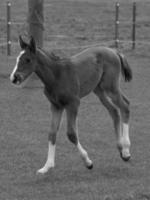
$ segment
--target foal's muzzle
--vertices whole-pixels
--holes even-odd
[[[20,74],[14,74],[14,75],[10,77],[12,83],[16,85],[20,85],[23,81],[23,76]]]

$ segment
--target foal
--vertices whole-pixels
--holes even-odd
[[[81,98],[93,91],[111,115],[114,125],[117,138],[117,146],[121,156],[124,161],[128,161],[130,157],[129,121],[129,117],[130,113],[129,108],[129,101],[122,93],[120,87],[120,78],[121,72],[124,77],[125,81],[130,81],[132,78],[132,72],[125,57],[115,50],[103,47],[95,47],[87,49],[78,54],[73,56],[68,59],[61,59],[53,54],[36,47],[35,41],[32,36],[29,44],[25,43],[20,35],[19,39],[20,45],[22,50],[17,58],[16,64],[14,69],[10,76],[12,83],[16,85],[21,85],[34,71],[40,79],[41,79],[45,86],[44,92],[46,96],[51,103],[51,109],[52,115],[51,128],[48,139],[49,141],[47,160],[43,168],[39,169],[38,173],[44,174],[55,165],[55,158],[56,136],[60,123],[63,111],[66,110],[67,118],[67,135],[70,141],[77,147],[86,167],[90,170],[93,166],[93,164],[84,148],[82,146],[79,141],[77,129],[77,117]]]

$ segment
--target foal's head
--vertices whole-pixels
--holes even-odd
[[[16,64],[13,71],[10,76],[10,79],[12,83],[16,85],[20,85],[35,71],[37,63],[36,58],[36,45],[34,40],[32,36],[28,45],[24,40],[23,42],[23,40],[20,35],[19,38],[19,40],[20,46],[22,50],[18,56],[16,60]]]

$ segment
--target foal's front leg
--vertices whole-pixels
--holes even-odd
[[[79,141],[77,130],[77,118],[79,103],[80,102],[76,101],[72,103],[66,108],[67,118],[67,135],[70,141],[75,145],[76,145],[77,149],[78,149],[82,159],[83,159],[85,165],[88,169],[92,169],[93,168],[93,164],[89,157],[87,152],[86,151],[82,146]]]
[[[51,128],[48,139],[49,143],[48,141],[48,151],[47,160],[45,164],[42,168],[37,171],[37,173],[42,174],[43,174],[47,173],[49,169],[54,167],[55,165],[55,155],[56,139],[57,132],[58,130],[60,125],[62,113],[63,111],[62,109],[58,109],[53,105],[51,105],[52,116],[51,127]]]

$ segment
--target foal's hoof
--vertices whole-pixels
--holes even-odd
[[[44,168],[44,167],[40,169],[35,173],[38,175],[43,175],[48,173],[49,169],[50,168]]]
[[[122,159],[122,160],[126,162],[130,160],[131,156],[132,155],[124,156],[122,155],[122,151],[120,154],[120,156]]]
[[[93,169],[93,163],[89,164],[91,165],[86,166],[88,170],[89,168],[89,170]]]
[[[46,171],[38,170],[36,173],[36,175],[43,175],[47,174],[48,171]]]

